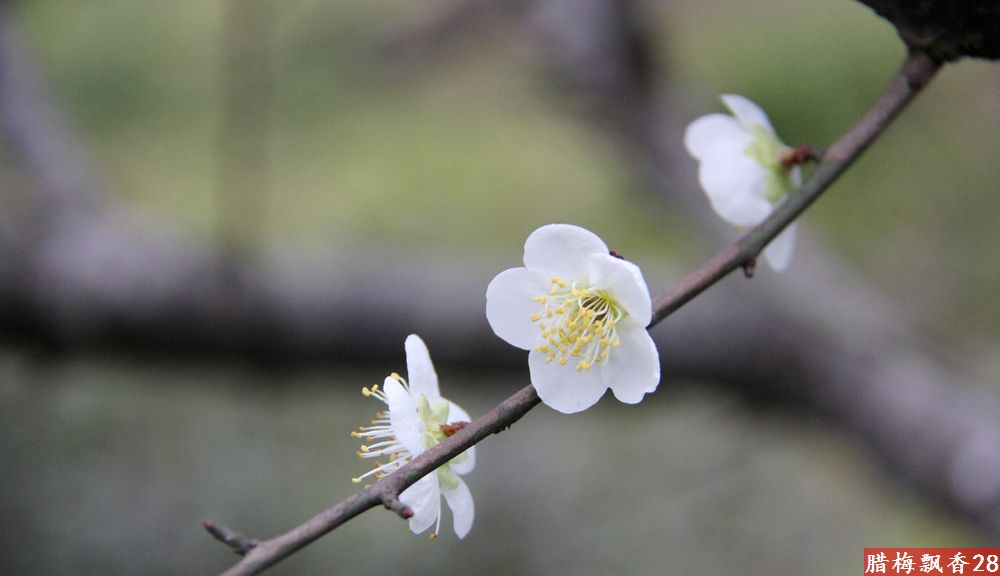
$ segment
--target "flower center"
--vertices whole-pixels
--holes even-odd
[[[442,398],[431,404],[425,395],[420,395],[417,404],[417,411],[424,428],[423,434],[424,444],[427,449],[433,448],[467,424],[463,422],[448,423],[450,404],[446,399]],[[436,470],[439,481],[447,489],[456,489],[459,484],[458,477],[449,465],[463,461],[469,456],[464,452]]]
[[[551,280],[552,287],[547,294],[532,298],[543,306],[541,312],[531,315],[531,320],[539,326],[542,341],[534,349],[547,355],[545,362],[558,361],[560,365],[568,364],[571,358],[576,359],[576,369],[580,371],[587,370],[595,364],[606,364],[611,349],[620,345],[615,325],[628,315],[615,300],[604,290],[582,286],[579,282],[570,283],[554,276]]]
[[[782,158],[790,149],[778,140],[762,126],[755,126],[753,130],[754,139],[745,150],[745,154],[767,170],[764,193],[765,197],[770,203],[775,204],[796,188],[790,176],[791,166],[783,163]]]

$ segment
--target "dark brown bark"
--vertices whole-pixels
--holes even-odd
[[[859,0],[894,25],[901,39],[912,50],[921,50],[942,63],[965,57],[983,58],[995,60],[1000,58],[1000,0]]]

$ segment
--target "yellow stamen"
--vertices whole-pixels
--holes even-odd
[[[621,345],[617,335],[616,326],[627,314],[607,292],[582,285],[578,282],[569,283],[556,276],[550,279],[552,285],[547,294],[534,297],[533,301],[543,305],[540,311],[530,315],[530,320],[539,326],[541,342],[534,349],[546,355],[546,363],[558,359],[561,365],[567,364],[569,359],[574,357],[580,359],[574,363],[578,371],[590,369],[595,364],[604,364],[608,361],[610,349]]]

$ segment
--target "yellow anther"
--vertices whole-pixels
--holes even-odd
[[[361,483],[362,479],[358,477],[354,477],[356,478],[352,478],[352,482],[356,484],[357,484]]]
[[[620,346],[620,340],[616,338],[612,344],[612,347],[617,348]]]
[[[540,314],[535,313],[537,314],[531,314],[530,318],[532,322],[538,322],[541,318]]]
[[[536,296],[531,299],[535,302],[541,303],[545,303],[547,300],[547,296],[543,295],[539,296]]]
[[[552,277],[551,279],[551,283],[557,285],[560,283],[560,279],[557,277]]]
[[[564,314],[566,311],[565,307],[562,306],[555,308],[555,312],[559,314]]]
[[[578,298],[582,296],[583,296],[584,292],[578,289],[572,289],[570,293],[574,298]]]
[[[358,431],[353,431],[349,434],[354,438],[358,438],[362,436],[357,432]]]
[[[551,363],[554,357],[552,356],[550,356],[545,359],[545,363]],[[561,362],[562,364],[562,361]]]
[[[390,377],[398,382],[402,382],[403,380],[401,376],[398,373],[394,372],[390,375]]]
[[[566,365],[568,361],[565,357],[561,357],[559,360],[559,364],[564,366],[565,365]]]
[[[558,288],[556,287],[554,287],[550,289],[549,293],[550,295],[554,295],[558,292]]]
[[[554,314],[553,310],[546,310],[546,316],[547,318],[551,318]]]
[[[565,288],[567,285],[567,283],[565,281],[561,280],[558,283],[558,284],[561,288]]]
[[[366,453],[370,452],[369,451],[369,449],[367,446],[363,445],[360,448],[361,452]]]
[[[372,391],[367,387],[363,387],[362,390],[362,392],[363,396],[368,397],[371,395]]]

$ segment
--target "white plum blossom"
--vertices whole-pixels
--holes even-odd
[[[655,345],[646,328],[651,319],[651,301],[648,289],[639,268],[611,252],[601,239],[586,229],[568,224],[550,224],[536,230],[525,240],[524,267],[508,269],[494,278],[487,288],[487,317],[495,333],[510,344],[528,350],[531,381],[543,403],[563,413],[575,413],[594,405],[609,387],[620,401],[633,404],[656,389],[660,380],[659,356]]]
[[[380,478],[394,471],[442,441],[469,422],[469,416],[460,406],[440,396],[437,376],[425,344],[417,335],[409,335],[405,341],[408,381],[395,373],[386,378],[381,388],[377,385],[363,388],[363,394],[385,403],[388,409],[378,411],[370,426],[363,426],[350,434],[367,442],[356,455],[363,459],[386,459],[385,463],[375,462],[376,468],[352,480],[357,483],[370,476]],[[434,537],[439,532],[442,494],[452,511],[456,536],[463,538],[469,531],[474,519],[474,508],[471,493],[460,476],[469,473],[475,466],[475,448],[472,447],[431,473],[423,477],[400,494],[400,501],[414,511],[408,526],[417,535],[435,523]]]
[[[699,180],[709,199],[713,208],[722,218],[738,227],[753,226],[765,220],[776,206],[801,185],[800,167],[783,165],[782,157],[793,150],[779,139],[764,111],[749,99],[736,95],[722,95],[721,99],[733,116],[717,113],[700,117],[689,125],[685,134],[685,145],[690,154],[700,161]],[[795,240],[795,224],[791,224],[764,251],[764,256],[773,269],[780,271],[786,268],[792,256]]]

